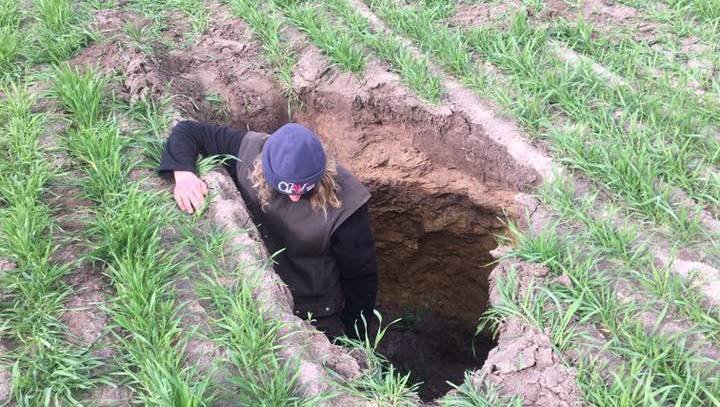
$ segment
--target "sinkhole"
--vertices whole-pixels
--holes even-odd
[[[481,368],[489,351],[495,344],[488,332],[475,333],[479,318],[487,307],[489,286],[488,279],[493,259],[489,252],[496,247],[496,235],[504,233],[502,224],[493,210],[480,207],[463,194],[440,191],[428,192],[421,184],[388,182],[371,185],[370,217],[376,243],[379,265],[379,279],[378,308],[385,324],[398,318],[402,320],[389,328],[378,349],[402,374],[410,373],[412,382],[422,382],[419,391],[422,400],[429,401],[442,396],[452,388],[446,381],[458,384],[463,383],[465,371]]]

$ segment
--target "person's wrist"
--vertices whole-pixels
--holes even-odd
[[[197,177],[196,176],[193,171],[174,171],[173,173],[175,181],[180,181],[185,179]]]

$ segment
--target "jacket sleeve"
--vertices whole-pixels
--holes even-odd
[[[378,285],[378,270],[376,253],[373,235],[369,223],[368,206],[364,204],[338,227],[331,237],[331,247],[337,263],[340,269],[340,280],[346,302],[345,308],[341,317],[346,328],[346,333],[350,336],[354,335],[354,325],[357,319],[359,329],[362,328],[362,323],[359,319],[361,311],[368,322],[372,321]]]
[[[189,171],[196,172],[196,161],[199,155],[205,156],[222,155],[236,155],[246,131],[223,126],[218,126],[190,121],[181,121],[175,125],[165,145],[158,171],[162,176],[171,177],[173,171]],[[234,179],[236,178],[234,162],[227,162],[226,168]]]

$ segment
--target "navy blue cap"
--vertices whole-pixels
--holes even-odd
[[[326,164],[326,155],[320,140],[310,129],[298,124],[290,123],[284,125],[269,136],[262,149],[262,159],[263,169],[266,181],[272,188],[284,195],[308,193],[323,177]]]

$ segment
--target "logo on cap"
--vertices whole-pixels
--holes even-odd
[[[315,184],[306,184],[308,183],[300,184],[290,182],[280,181],[277,186],[278,191],[288,195],[301,195],[307,193],[315,187]]]

